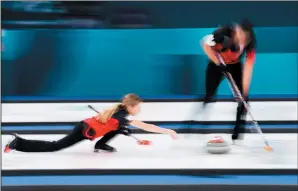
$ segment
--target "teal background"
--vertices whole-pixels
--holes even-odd
[[[204,93],[204,71],[207,63],[207,59],[200,46],[200,39],[205,35],[212,32],[215,28],[194,28],[192,29],[158,29],[128,30],[31,30],[6,30],[2,39],[5,46],[5,50],[2,55],[2,95],[7,96],[116,96],[131,92],[148,96],[173,95],[195,95]],[[257,57],[250,94],[254,95],[265,94],[269,96],[275,94],[282,95],[297,94],[298,27],[257,27],[256,31],[257,41]],[[231,95],[230,91],[225,81],[219,89],[219,95]]]
[[[115,185],[169,185],[173,184],[178,185],[186,185],[206,184],[225,185],[229,184],[233,185],[237,184],[250,185],[271,185],[273,181],[275,185],[297,185],[297,175],[281,175],[277,176],[271,175],[267,176],[249,175],[235,175],[213,176],[205,176],[165,175],[110,175],[88,176],[82,176],[78,175],[76,176],[15,176],[9,177],[7,176],[3,177],[3,186],[14,186],[49,185]]]

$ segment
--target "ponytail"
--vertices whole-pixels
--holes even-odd
[[[122,104],[120,103],[118,104],[116,104],[111,107],[106,109],[102,112],[100,113],[99,118],[98,118],[101,123],[106,123],[119,108]]]

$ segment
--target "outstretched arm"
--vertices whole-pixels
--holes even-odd
[[[148,124],[141,121],[138,121],[134,120],[129,123],[129,124],[133,126],[144,130],[150,132],[163,134],[167,134],[171,135],[174,139],[177,137],[177,133],[174,131],[170,129],[162,128],[161,128],[157,126],[152,124]]]

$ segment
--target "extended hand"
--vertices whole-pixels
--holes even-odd
[[[174,130],[168,129],[168,133],[173,139],[177,139],[177,134]]]

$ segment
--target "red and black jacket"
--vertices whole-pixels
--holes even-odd
[[[129,120],[127,119],[128,115],[128,113],[126,109],[122,106],[119,106],[119,107],[116,111],[112,116],[106,123],[102,123],[99,121],[94,117],[88,118],[82,121],[87,125],[83,133],[85,137],[91,140],[93,140],[99,137],[103,136],[107,133],[111,131],[114,131],[121,127],[123,127],[129,124]]]
[[[213,40],[216,44],[215,43],[214,49],[215,51],[220,53],[226,64],[231,64],[240,62],[240,61],[243,56],[245,52],[246,54],[246,59],[255,59],[255,55],[256,41],[255,35],[252,31],[251,35],[251,39],[249,43],[244,47],[237,47],[233,41],[234,30],[234,26],[230,25],[232,26],[227,26],[221,27],[217,29],[212,33],[213,35],[214,40]]]

